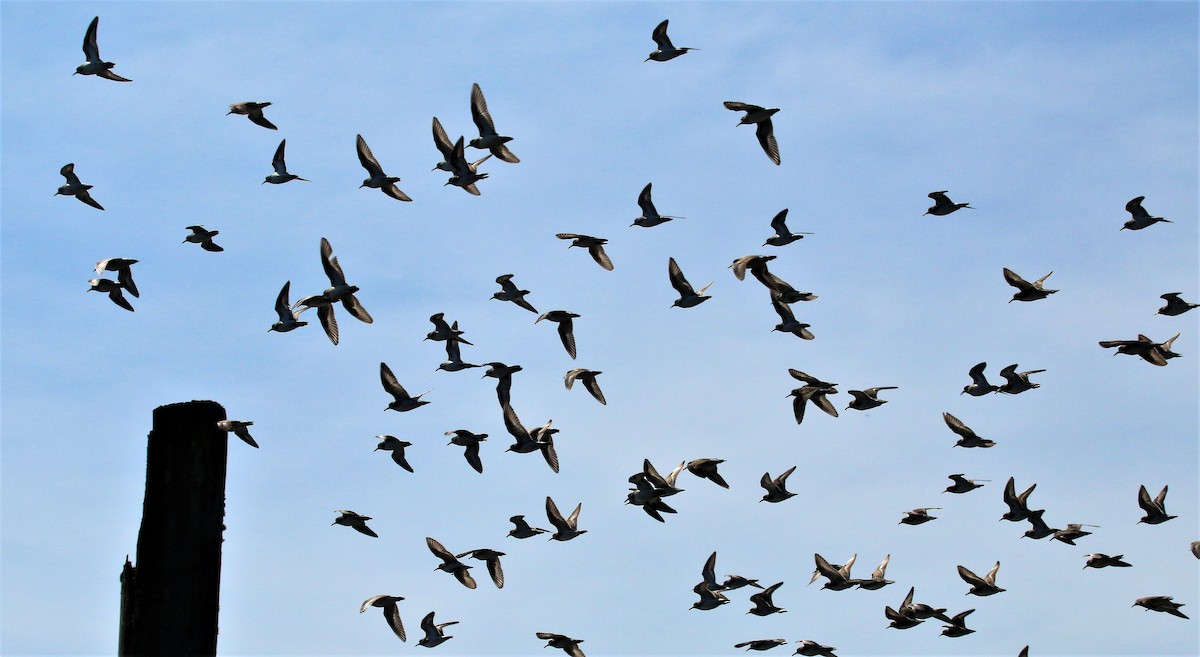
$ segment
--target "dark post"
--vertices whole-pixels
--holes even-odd
[[[157,407],[153,413],[153,426],[148,438],[146,483],[143,516],[137,543],[136,566],[131,566],[127,560],[121,575],[121,610],[118,655],[138,657],[216,655],[221,557],[228,434],[215,425],[226,417],[224,408],[214,401],[193,401]]]

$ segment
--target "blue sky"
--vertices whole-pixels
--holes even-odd
[[[116,648],[119,567],[136,546],[151,411],[161,404],[212,398],[252,427],[261,449],[230,443],[219,648],[224,655],[380,655],[412,652],[422,615],[460,621],[438,654],[523,654],[539,650],[538,630],[580,637],[588,655],[732,654],[735,642],[774,637],[836,645],[841,655],[1013,655],[1028,643],[1032,654],[1196,654],[1200,580],[1187,544],[1199,538],[1197,318],[1155,316],[1165,291],[1199,302],[1197,5],[1193,3],[2,3],[3,506],[0,653],[106,655]],[[511,402],[527,427],[553,418],[562,472],[552,474],[536,455],[512,455],[492,383],[475,372],[434,372],[445,351],[423,339],[438,311],[467,331],[466,361],[520,363]],[[436,115],[453,138],[471,132],[469,93],[477,82],[520,164],[487,161],[479,198],[444,185],[429,127]],[[327,288],[318,253],[325,236],[376,322],[363,325],[340,311],[341,343],[334,348],[316,323],[286,334],[268,333],[278,288],[290,279],[293,299]],[[665,525],[624,504],[627,477],[648,457],[661,471],[696,457],[722,458],[729,491],[684,474]],[[756,618],[744,589],[715,611],[689,611],[704,560],[716,550],[718,571],[784,583],[774,600],[789,613]],[[780,335],[763,286],[727,271],[736,256],[776,254],[770,271],[820,299],[792,308],[817,339]],[[851,389],[894,384],[882,408],[792,419],[788,367],[842,384],[833,404],[845,408]],[[998,522],[1006,478],[1027,487],[1053,527],[1076,521],[1101,526],[1074,546],[1020,538],[1027,525]],[[467,590],[435,568],[426,535],[456,552],[484,546],[505,551],[506,588]],[[945,639],[936,621],[902,632],[886,628],[883,605],[897,606],[911,585],[921,601],[972,614],[969,637]],[[837,564],[857,553],[856,577],[891,553],[888,588],[832,592],[806,585],[816,552]],[[544,527],[547,494],[565,510],[581,501],[583,536],[566,543],[506,538],[514,513]],[[992,379],[1005,364],[1040,370],[1040,388],[1017,396],[960,396],[970,366],[983,360]],[[488,299],[509,272],[539,310],[576,311],[577,361],[564,354],[553,328],[522,309]],[[85,289],[97,260],[136,257],[134,314]],[[772,106],[783,165],[773,166],[724,100]],[[1100,349],[1096,341],[1175,335],[1178,358],[1163,369]],[[130,84],[72,75],[89,20],[98,14],[100,52]],[[353,151],[359,133],[413,203],[357,187],[365,176]],[[385,413],[379,362],[431,403],[408,414]],[[708,303],[680,311],[665,272],[672,256],[696,288],[713,279]],[[1138,526],[1137,488],[1170,486],[1168,524]],[[1002,267],[1062,291],[1043,301],[1010,304]],[[701,49],[667,63],[646,62],[652,28],[667,17],[674,44]],[[364,598],[399,594],[410,643],[400,644]],[[1001,595],[967,598],[956,564],[982,573],[999,560]],[[489,434],[477,475],[442,434],[458,428]],[[553,236],[560,231],[607,237],[613,272]],[[940,415],[949,411],[998,445],[990,450],[958,450]],[[795,466],[791,501],[760,505],[759,476]],[[52,195],[69,161],[106,211]],[[608,406],[561,384],[572,367],[598,369]],[[646,182],[661,213],[685,217],[651,229],[630,227]],[[771,217],[786,207],[791,229],[814,234],[781,249],[763,245]],[[1147,210],[1175,222],[1121,232],[1126,201],[1144,195]],[[264,100],[278,133],[225,114],[230,102]],[[1129,607],[1136,597],[1173,594],[1192,622]],[[410,441],[411,475],[373,449],[380,433]],[[260,185],[283,137],[290,171],[313,181]],[[372,516],[378,540],[330,524],[337,508]],[[191,223],[219,230],[223,254],[181,243]],[[944,217],[922,216],[935,189],[976,208]],[[1087,552],[1124,553],[1134,568],[1081,571]],[[991,483],[962,497],[940,494],[957,471]],[[896,524],[906,509],[939,505],[938,520],[915,528]]]

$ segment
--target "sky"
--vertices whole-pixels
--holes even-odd
[[[99,655],[116,650],[120,566],[137,545],[151,414],[158,405],[209,398],[252,427],[259,449],[230,440],[218,650],[225,655],[412,655],[423,615],[456,622],[438,655],[526,654],[542,650],[536,631],[579,637],[587,655],[723,655],[750,639],[816,640],[846,655],[1055,655],[1185,655],[1199,652],[1200,563],[1187,549],[1200,535],[1197,310],[1174,318],[1154,314],[1167,291],[1200,302],[1197,3],[1156,3],[75,3],[0,3],[2,97],[2,376],[0,654]],[[465,361],[518,363],[511,404],[528,428],[553,420],[562,472],[553,474],[537,455],[512,454],[492,382],[477,371],[441,372],[442,344],[423,340],[434,312],[460,324]],[[487,160],[478,198],[445,184],[429,129],[436,116],[451,136],[474,136],[468,98],[476,82],[519,164]],[[332,345],[316,322],[286,334],[270,332],[278,289],[290,280],[292,301],[327,288],[318,250],[324,236],[375,322],[364,325],[338,309],[341,344]],[[665,524],[624,503],[629,478],[647,458],[661,471],[700,457],[721,458],[728,491],[684,472]],[[783,583],[773,599],[789,613],[754,617],[744,588],[714,611],[691,610],[704,561],[716,550],[717,571]],[[772,254],[771,272],[820,298],[792,306],[815,340],[779,333],[765,288],[727,270],[734,257]],[[790,367],[840,384],[832,403],[844,410],[851,389],[893,385],[880,408],[792,418]],[[1051,525],[1097,524],[1076,546],[1021,538],[1028,524],[1001,522],[1003,484],[1011,475]],[[455,551],[501,549],[507,585],[498,591],[478,563],[475,591],[437,570],[426,536]],[[897,607],[911,585],[919,601],[971,614],[969,637],[943,638],[936,619],[904,632],[888,628],[883,606]],[[834,592],[807,585],[815,552],[838,564],[857,553],[857,578],[891,554],[887,588]],[[544,528],[547,495],[565,511],[582,502],[581,536],[566,543],[506,537],[515,513]],[[135,257],[133,314],[86,290],[96,261]],[[548,321],[490,297],[510,272],[538,311],[574,311],[578,359],[569,358]],[[969,368],[984,360],[991,380],[1011,362],[1041,386],[1017,396],[961,396]],[[773,121],[783,164],[771,164],[727,100],[780,108]],[[99,51],[129,83],[73,75],[86,25],[99,14]],[[360,133],[412,203],[367,188],[352,144]],[[1096,345],[1145,333],[1181,355],[1162,368]],[[670,257],[713,298],[692,309],[675,309],[665,267]],[[407,413],[386,412],[379,363],[430,404]],[[1169,488],[1167,524],[1139,525],[1138,486]],[[554,237],[562,231],[607,237],[613,272]],[[478,475],[442,434],[457,428],[488,434]],[[968,598],[956,565],[983,573],[999,560],[1001,595]],[[364,598],[397,594],[410,640],[402,645]],[[1039,302],[1013,302],[1002,268],[1061,291]],[[105,212],[54,194],[69,161]],[[644,62],[663,18],[676,45],[698,49],[669,62]],[[955,449],[946,411],[997,443],[992,449]],[[607,406],[561,380],[575,366],[599,370]],[[813,233],[786,247],[764,246],[771,217],[786,207],[790,229]],[[785,503],[760,503],[759,477],[794,467]],[[229,103],[266,100],[275,132],[226,114]],[[660,213],[683,217],[652,228],[631,227],[646,182]],[[1147,595],[1174,595],[1192,621],[1130,607]],[[261,185],[284,137],[289,170],[312,181]],[[409,441],[410,474],[374,448],[381,433]],[[332,524],[337,508],[371,516],[377,539]],[[1128,200],[1172,222],[1123,232]],[[193,223],[219,231],[220,254],[182,243]],[[1124,554],[1132,569],[1081,569],[1089,552]],[[924,217],[937,189],[973,209]],[[953,472],[989,482],[967,495],[942,494]],[[942,506],[923,526],[897,524],[905,510]]]

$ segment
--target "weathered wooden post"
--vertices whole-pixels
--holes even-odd
[[[142,522],[139,531],[135,567],[127,560],[121,575],[121,601],[118,655],[138,657],[216,655],[221,557],[228,434],[215,425],[226,417],[224,408],[214,401],[193,401],[157,407],[153,413],[153,427],[148,437],[146,486]]]

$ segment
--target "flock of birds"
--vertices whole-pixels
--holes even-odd
[[[494,378],[503,423],[515,442],[506,449],[519,454],[540,454],[553,472],[560,471],[551,421],[530,430],[523,425],[511,403],[512,381],[522,367],[499,362],[471,363],[463,360],[461,345],[471,345],[459,325],[436,313],[426,339],[443,343],[448,358],[437,367],[449,373],[484,367],[484,378]],[[513,139],[498,133],[478,83],[471,88],[470,109],[479,137],[450,140],[436,116],[432,122],[434,144],[443,159],[433,168],[452,174],[446,183],[479,196],[477,183],[489,177],[478,167],[491,158],[513,164],[521,162],[506,145]],[[284,283],[275,301],[276,322],[267,330],[283,333],[307,326],[303,313],[315,308],[320,325],[334,346],[339,342],[336,305],[364,324],[374,322],[348,280],[328,239],[321,238],[319,254],[330,287],[291,303],[289,281]],[[626,501],[659,522],[676,512],[666,500],[682,491],[677,480],[684,471],[726,489],[731,487],[719,472],[720,458],[700,458],[682,462],[663,476],[647,458],[632,476]],[[816,294],[798,290],[768,270],[774,255],[750,255],[736,258],[729,267],[739,281],[748,273],[766,288],[779,321],[773,330],[813,341],[810,325],[797,320],[791,305],[816,299]],[[786,611],[772,600],[783,581],[764,587],[755,579],[734,575],[718,580],[715,551],[701,568],[702,580],[691,589],[699,597],[691,609],[709,612],[731,602],[728,593],[743,588],[755,589],[749,614],[765,616]],[[1019,493],[1011,476],[1003,489],[1004,520],[1030,523],[1025,538],[1057,540],[1070,545],[1091,534],[1082,522],[1052,528],[1044,518],[1046,510],[1029,507],[1036,483]],[[974,632],[966,623],[974,608],[947,615],[948,609],[914,602],[915,587],[910,587],[901,604],[882,610],[890,628],[905,630],[934,618],[944,623],[943,636],[960,637]],[[476,547],[457,554],[429,536],[426,546],[441,563],[435,566],[471,590],[478,586],[465,557],[484,562],[494,586],[504,588],[503,551]],[[574,322],[581,315],[562,309],[539,312],[508,273],[495,279],[500,288],[491,298],[511,303],[555,325],[562,345],[572,360],[577,356]],[[824,577],[823,589],[838,591],[854,588],[876,590],[894,583],[885,576],[891,558],[888,554],[867,579],[850,576],[857,554],[837,565],[814,553],[815,568],[810,584]],[[544,511],[553,531],[530,525],[524,515],[512,515],[510,537],[522,540],[545,534],[555,541],[570,541],[588,532],[580,527],[581,502],[566,517],[548,495]],[[1002,385],[989,382],[983,361],[970,369],[962,393],[976,397],[997,393],[1015,396],[1040,387],[1029,379],[1043,369],[1019,371],[1016,363],[1001,369]],[[132,274],[135,258],[109,258],[96,263],[96,273],[115,272],[116,278],[90,279],[90,290],[106,293],[114,304],[135,311],[127,296],[140,296]],[[834,418],[839,412],[828,397],[838,393],[837,385],[793,368],[789,374],[803,384],[789,392],[796,424],[802,423],[809,403]],[[724,107],[745,113],[737,125],[754,125],[760,147],[775,165],[781,162],[771,118],[780,110],[729,100]],[[1133,339],[1101,341],[1100,346],[1162,366],[1180,355],[1171,350],[1177,335],[1159,343],[1142,334]],[[361,184],[404,203],[413,200],[396,186],[400,178],[387,175],[361,135],[356,136],[356,152],[368,176]],[[87,28],[82,48],[87,58],[75,73],[130,83],[101,58],[97,42],[98,16]],[[386,363],[380,362],[380,379],[391,411],[409,412],[431,403],[407,391]],[[708,300],[708,284],[695,290],[673,257],[668,262],[668,281],[680,296],[671,307],[692,308]],[[1044,286],[1052,271],[1031,283],[1006,267],[1002,278],[1016,290],[1010,301],[1041,301],[1058,292]],[[464,448],[464,459],[476,473],[484,470],[480,447],[489,435],[461,429],[446,432],[450,444]],[[401,641],[407,640],[398,605],[405,597],[379,594],[364,600],[359,611],[380,607],[388,625]],[[1176,517],[1166,511],[1167,485],[1153,499],[1143,484],[1136,499],[1145,516],[1137,522],[1155,526]],[[972,595],[986,597],[1006,591],[997,585],[998,561],[982,577],[961,564],[956,569]],[[614,269],[601,237],[561,232],[557,237],[587,251],[601,268]],[[70,163],[59,171],[66,181],[57,192],[104,211]],[[657,47],[645,61],[666,62],[696,49],[674,47],[664,19],[651,33]],[[786,489],[795,465],[774,476],[762,474],[763,502],[783,503],[797,494]],[[958,438],[955,447],[990,448],[995,444],[949,413],[942,413],[946,425]],[[577,382],[601,405],[607,404],[596,370],[575,367],[563,377],[568,391]],[[648,228],[679,218],[657,212],[648,183],[636,199],[641,212],[632,225]],[[782,247],[809,235],[788,230],[786,208],[772,219],[764,246]],[[278,146],[263,185],[308,180],[288,171],[285,138]],[[432,610],[419,623],[424,635],[417,645],[432,648],[452,638],[445,630],[459,621],[436,623]],[[897,386],[877,386],[848,392],[854,398],[845,410],[867,411],[888,403],[878,395]],[[1124,207],[1131,217],[1121,228],[1136,231],[1167,220],[1148,213],[1139,195]],[[268,130],[279,129],[263,114],[271,102],[237,102],[228,110]],[[375,451],[386,451],[400,468],[413,472],[404,450],[413,443],[381,434]],[[583,657],[582,640],[551,632],[536,632],[536,637],[574,657]],[[1169,595],[1137,598],[1134,605],[1188,619]],[[973,206],[952,201],[945,191],[934,191],[927,215],[944,216]],[[333,524],[350,527],[367,536],[379,537],[367,524],[371,517],[340,509]],[[1122,554],[1087,553],[1084,568],[1131,567]],[[224,249],[212,241],[219,232],[195,225],[185,240],[213,253]],[[217,425],[255,448],[260,447],[250,433],[251,421],[225,420]],[[1198,307],[1172,291],[1158,314],[1175,317]],[[799,641],[794,654],[834,657],[836,648],[807,639]],[[898,523],[916,526],[935,520],[935,506],[907,510]],[[965,495],[984,485],[957,472],[944,492]],[[761,651],[787,644],[786,639],[772,638],[738,642],[733,647]],[[481,159],[469,160],[465,148],[488,151]],[[1190,550],[1200,559],[1200,540]]]

